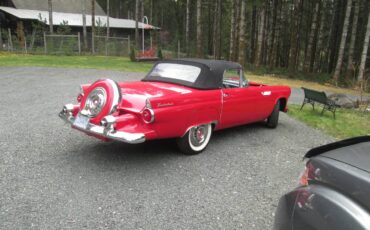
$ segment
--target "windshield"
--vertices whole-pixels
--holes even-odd
[[[196,66],[180,64],[166,63],[160,63],[155,66],[153,70],[149,73],[149,76],[154,77],[158,77],[186,81],[192,83],[194,83],[198,77],[202,69]]]

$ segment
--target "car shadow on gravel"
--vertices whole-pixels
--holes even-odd
[[[175,159],[181,157],[188,157],[180,152],[177,147],[175,139],[166,139],[162,140],[157,140],[149,141],[139,144],[128,144],[114,141],[112,142],[96,142],[83,146],[79,146],[74,152],[75,157],[82,158],[96,162],[111,162],[115,164],[120,163],[133,163],[138,164],[148,162],[159,161],[162,159]],[[228,139],[237,136],[243,136],[249,134],[254,131],[260,129],[262,130],[267,128],[263,122],[250,124],[231,128],[214,132],[210,144],[216,142],[225,141],[226,146]]]
[[[119,142],[95,142],[82,146],[77,146],[77,148],[72,151],[74,153],[69,155],[69,162],[83,162],[87,168],[90,163],[92,167],[99,166],[104,168],[108,168],[112,166],[127,166],[146,167],[147,163],[154,164],[159,164],[164,160],[168,160],[175,159],[182,155],[177,153],[176,142],[170,139],[162,140],[150,141],[140,144],[131,145]]]

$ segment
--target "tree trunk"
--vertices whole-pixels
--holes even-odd
[[[269,32],[268,34],[270,24],[269,9],[269,2],[268,0],[264,2],[266,4],[264,8],[265,8],[265,16],[264,23],[263,38],[261,56],[261,61],[262,65],[266,65],[267,54],[268,48],[268,42]]]
[[[336,84],[338,84],[338,80],[342,65],[346,39],[347,37],[348,29],[349,19],[351,12],[352,4],[352,0],[348,0],[347,3],[345,18],[343,26],[342,37],[341,35],[341,40],[338,57],[334,75],[333,78]]]
[[[357,79],[358,83],[361,83],[364,79],[365,66],[366,66],[367,55],[369,43],[370,35],[370,12],[369,12],[367,25],[366,30],[365,38],[364,40],[362,53],[361,57],[361,61],[359,69],[359,73]]]
[[[107,21],[106,28],[107,26],[106,33],[107,40],[110,34],[110,27],[109,23],[110,9],[110,0],[106,0],[107,2],[107,11],[106,9],[107,13],[106,11],[107,17]]]
[[[91,42],[92,48],[92,52],[94,55],[95,51],[95,39],[94,41],[95,37],[95,0],[92,0],[91,3],[92,7],[91,10],[91,15],[92,19],[91,17],[92,24],[91,29],[92,35],[91,39],[92,38]]]
[[[201,0],[197,0],[197,8],[196,25],[196,46],[197,50],[196,55],[199,59],[200,58],[203,56],[202,53],[202,35],[201,18],[201,12],[202,2]]]
[[[153,0],[150,0],[150,16],[149,23],[152,24],[153,24]],[[121,1],[120,2],[121,4]]]
[[[135,3],[135,47],[138,48],[140,43],[139,38],[138,22],[139,20],[139,6],[140,0],[136,0]]]
[[[86,0],[83,0],[82,3],[82,11],[83,27],[83,34],[84,46],[84,50],[87,51],[88,47],[87,36],[86,19]]]
[[[304,68],[303,68],[305,72],[312,72],[312,66],[313,68],[312,61],[314,56],[315,58],[315,46],[316,46],[315,42],[317,35],[317,22],[319,14],[320,8],[320,4],[319,0],[316,0],[315,6],[312,19],[311,29],[310,31],[308,43],[307,50],[304,63]]]
[[[353,62],[353,58],[355,46],[355,41],[356,41],[358,17],[359,14],[360,4],[359,0],[354,0],[355,7],[353,17],[352,28],[350,42],[348,57],[347,70],[346,78],[348,78],[349,80],[350,75],[355,71],[355,67]]]
[[[48,5],[49,21],[49,26],[50,34],[53,34],[53,15],[52,4],[52,0],[48,0]]]
[[[217,28],[218,22],[217,24],[218,18],[218,0],[216,1],[214,1],[214,9],[213,16],[214,14],[213,23],[213,39],[212,43],[213,47],[212,52],[214,59],[217,59],[217,46]]]
[[[300,14],[299,9],[301,0],[295,0],[294,2],[294,6],[292,20],[292,30],[290,39],[291,47],[290,45],[289,56],[290,60],[289,61],[289,69],[292,70],[296,70],[296,68],[297,62],[296,64],[297,56],[297,52],[298,46],[297,48],[298,43],[299,33],[299,20]]]
[[[259,23],[258,29],[257,46],[257,51],[255,61],[255,67],[259,67],[260,66],[261,58],[262,47],[264,30],[265,10],[266,9],[262,6],[259,13],[260,18]]]
[[[242,0],[241,3],[240,17],[239,40],[239,49],[238,62],[243,66],[245,63],[245,14],[246,4],[246,0]]]
[[[239,34],[240,28],[240,4],[241,6],[240,0],[236,0],[235,9],[236,9],[235,22],[236,25],[234,33],[235,33],[234,52],[233,50],[234,54],[233,61],[237,61],[238,60],[239,52],[239,38],[240,32]]]
[[[342,13],[342,5],[345,3],[341,1],[333,1],[334,7],[335,16],[333,18],[332,26],[331,27],[332,29],[330,41],[330,52],[328,68],[328,73],[332,73],[337,55],[338,47],[338,39],[340,31],[340,24]]]
[[[189,44],[189,29],[190,13],[190,0],[187,0],[186,7],[186,32],[185,39],[186,53],[188,57],[190,55]]]
[[[221,44],[222,46],[222,38],[221,34],[222,28],[222,22],[221,24],[222,18],[222,10],[223,2],[222,0],[218,0],[218,13],[217,11],[218,16],[217,27],[218,25],[217,32],[217,59],[221,59],[222,53]]]
[[[140,13],[140,17],[139,21],[142,21],[145,15],[144,14],[144,0],[141,0],[140,3],[141,8]]]
[[[275,61],[274,65],[275,67],[279,67],[281,63],[281,52],[283,44],[283,17],[284,19],[283,12],[283,4],[280,4],[279,6],[277,18],[276,32],[275,32],[277,37],[276,40],[276,49],[274,50],[273,57]]]
[[[329,22],[330,20],[328,31],[327,30],[326,35],[323,44],[323,52],[322,57],[320,61],[321,67],[321,72],[331,73],[330,72],[331,52],[333,36],[334,30],[336,30],[335,26],[335,20],[334,20],[337,16],[336,12],[335,14],[337,2],[326,2],[327,6],[326,12],[325,15],[329,18],[325,21]]]
[[[325,24],[328,19],[327,12],[326,14],[327,2],[323,0],[322,4],[320,16],[320,21],[319,25],[318,34],[317,45],[315,54],[313,62],[314,66],[313,71],[316,72],[320,72],[321,66],[323,43],[324,39],[324,35],[325,31],[324,32],[325,27]]]
[[[236,5],[235,0],[231,0],[231,17],[230,34],[230,43],[229,56],[229,60],[234,61],[233,56],[234,58],[235,41],[235,7]]]
[[[275,43],[276,39],[276,31],[277,13],[279,1],[277,0],[273,0],[273,5],[272,18],[272,22],[271,31],[272,29],[271,36],[271,45],[269,55],[269,64],[270,68],[273,68],[275,59],[274,60],[274,55],[276,48],[277,47]]]
[[[254,1],[254,3],[252,11],[252,20],[251,33],[250,50],[250,58],[249,62],[253,64],[255,59],[256,43],[256,33],[257,15],[257,8]]]

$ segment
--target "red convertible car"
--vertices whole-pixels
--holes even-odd
[[[245,78],[241,65],[232,62],[216,60],[188,59],[158,61],[150,71],[141,81],[131,82],[115,82],[109,79],[97,80],[94,84],[81,85],[81,93],[77,96],[77,104],[66,104],[58,115],[73,126],[72,127],[88,134],[106,141],[115,140],[133,144],[155,139],[176,138],[180,150],[186,154],[197,154],[204,150],[209,142],[213,131],[255,122],[266,121],[267,127],[274,128],[278,125],[279,111],[287,111],[287,102],[291,92],[290,88],[285,86],[270,86],[249,82]]]

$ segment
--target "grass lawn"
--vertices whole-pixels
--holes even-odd
[[[248,79],[259,83],[263,83],[271,85],[285,85],[289,86],[293,88],[300,88],[302,87],[314,89],[318,91],[322,91],[334,93],[340,93],[353,95],[358,96],[360,94],[358,90],[343,88],[333,86],[335,85],[326,84],[322,84],[315,82],[306,81],[293,79],[289,79],[270,75],[257,75],[253,73],[247,72],[246,75]],[[365,93],[362,95],[370,96],[370,93]]]
[[[370,113],[363,113],[358,111],[345,109],[337,109],[336,114],[336,119],[333,119],[333,116],[331,112],[326,111],[323,116],[320,116],[321,108],[315,108],[315,112],[310,105],[306,105],[300,112],[300,105],[289,105],[288,115],[297,119],[307,124],[312,127],[316,128],[335,138],[340,139],[363,135],[370,135]]]
[[[123,57],[116,57],[94,56],[69,56],[35,55],[24,55],[18,54],[0,53],[0,66],[30,66],[53,67],[80,68],[84,68],[105,69],[122,71],[137,72],[148,72],[153,65],[149,63],[145,63],[131,62],[129,58]]]

